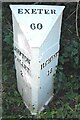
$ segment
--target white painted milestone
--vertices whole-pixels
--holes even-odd
[[[14,53],[15,65],[17,80],[17,86],[20,93],[26,106],[30,111],[32,114],[36,114],[41,112],[44,108],[44,105],[48,104],[52,98],[53,97],[53,93],[54,85],[53,87],[54,79],[53,74],[57,73],[56,72],[56,66],[58,65],[58,61],[60,45],[61,24],[62,22],[62,15],[64,8],[64,6],[38,5],[10,5],[10,6],[12,13],[13,26],[14,42],[13,40],[14,48]]]

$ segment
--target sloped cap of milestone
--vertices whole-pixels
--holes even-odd
[[[33,47],[40,47],[42,43],[43,43],[45,39],[52,27],[53,26],[60,15],[60,13],[61,15],[63,11],[65,7],[66,6],[57,6],[53,5],[55,6],[49,5],[10,5],[10,7],[12,11],[12,13],[16,19],[22,31],[28,40],[29,44]],[[16,30],[16,25],[15,28]]]

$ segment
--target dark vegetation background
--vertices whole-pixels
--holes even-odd
[[[13,44],[13,39],[12,20],[11,11],[9,7],[9,5],[10,3],[2,3],[2,62],[3,60],[2,72],[3,82],[2,80],[3,90],[2,96],[3,102],[3,113],[2,111],[3,118],[1,119],[5,120],[9,119],[10,120],[17,119],[17,120],[25,118],[27,120],[27,118],[38,118],[42,119],[42,118],[46,120],[47,118],[49,119],[53,119],[60,118],[61,120],[65,118],[66,119],[71,119],[73,120],[73,118],[80,119],[80,87],[79,89],[80,85],[80,37],[79,39],[80,33],[80,4],[78,4],[78,10],[76,13],[77,7],[77,3],[29,3],[32,4],[44,4],[65,5],[65,9],[63,15],[62,29],[61,36],[61,45],[59,59],[59,63],[57,67],[57,72],[55,76],[54,91],[54,97],[53,99],[46,108],[43,112],[35,117],[31,116],[30,112],[27,110],[19,93],[17,89],[16,78],[16,76],[14,66]],[[11,3],[13,4],[21,4],[19,3]],[[24,4],[26,3],[21,3]],[[78,26],[78,30],[77,28]]]

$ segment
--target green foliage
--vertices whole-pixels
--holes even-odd
[[[10,32],[5,34],[4,43],[5,41],[7,45],[11,45],[12,47],[13,41],[13,34]]]
[[[78,51],[80,46],[77,44],[79,44],[79,40],[76,39],[78,38],[74,39],[74,37],[71,41],[67,41],[66,43],[66,47],[64,44],[63,48],[63,52],[64,51],[62,55],[61,57],[60,55],[60,63],[63,64],[66,62],[72,63],[71,64],[74,69],[75,68],[79,65],[79,53],[80,55],[79,51]]]
[[[46,110],[48,111],[42,113],[38,115],[37,114],[37,118],[42,118],[46,120],[46,119],[53,118],[56,116],[57,113],[58,112],[53,110],[53,111]]]

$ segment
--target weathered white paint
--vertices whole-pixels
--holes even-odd
[[[18,89],[23,99],[25,104],[31,112],[33,114],[37,114],[37,112],[41,112],[41,110],[43,110],[45,104],[49,104],[48,103],[51,99],[53,95],[53,84],[54,80],[53,75],[56,71],[56,67],[58,63],[58,59],[59,53],[58,53],[60,46],[59,44],[60,42],[61,25],[62,19],[62,14],[64,7],[65,6],[60,6],[40,5],[10,5],[10,7],[12,11],[13,25],[14,41],[14,45],[15,51],[14,49],[15,63],[16,73],[17,79],[17,83]],[[33,30],[29,26],[33,23],[37,24],[40,23],[44,26],[43,27],[41,30],[37,29]],[[28,9],[30,13],[28,15],[28,11],[25,15],[25,9]],[[18,9],[22,9],[20,11],[20,14],[18,14]],[[42,9],[42,11],[38,11],[41,9]],[[42,14],[38,14],[41,12],[42,12]],[[32,8],[33,10],[33,15],[32,12]],[[45,11],[46,9],[46,13]]]

